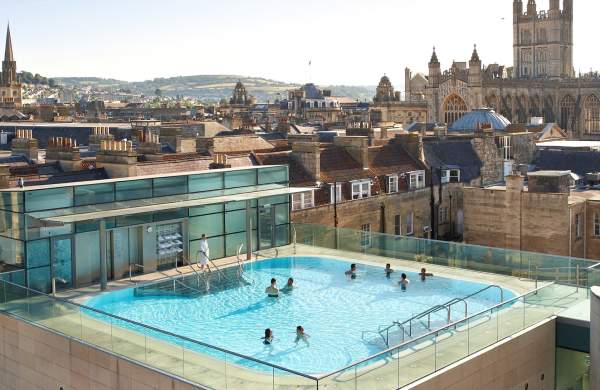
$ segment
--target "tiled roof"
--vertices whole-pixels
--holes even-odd
[[[370,147],[368,156],[369,160],[369,168],[375,175],[379,176],[403,172],[408,172],[416,170],[420,170],[424,168],[421,163],[419,163],[412,158],[401,146],[393,143],[389,143],[381,146]]]
[[[346,150],[341,147],[335,146],[328,146],[321,150],[320,166],[321,168],[321,181],[327,183],[331,183],[335,181],[339,182],[343,182],[360,179],[371,178],[376,176],[372,171],[363,169],[362,165],[351,156]]]
[[[264,139],[255,135],[243,135],[241,136],[236,136],[216,137],[213,139],[214,143],[214,153],[232,153],[247,152],[270,151],[274,149],[274,146]]]

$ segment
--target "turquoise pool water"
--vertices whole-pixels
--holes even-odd
[[[375,331],[382,325],[404,320],[453,298],[469,296],[487,285],[435,276],[422,283],[417,274],[406,272],[411,282],[404,292],[397,283],[403,270],[396,269],[391,278],[387,280],[382,267],[358,265],[358,277],[353,280],[344,275],[351,261],[312,257],[288,257],[261,261],[246,266],[245,278],[252,284],[225,289],[196,297],[174,296],[150,296],[136,297],[133,288],[99,295],[86,303],[93,308],[262,360],[308,374],[318,374],[332,371],[367,357],[381,350],[383,345],[363,340],[363,331]],[[475,313],[499,303],[499,290],[491,289],[468,300],[469,313]],[[275,298],[266,297],[264,291],[273,276],[281,289],[289,277],[293,277],[296,286],[291,293]],[[309,336],[309,343],[295,343],[295,328],[301,324]],[[274,343],[265,346],[261,339],[267,326],[274,331]],[[464,313],[464,307],[457,305],[453,313],[457,318]],[[515,296],[512,292],[504,290],[504,301]],[[215,355],[211,351],[198,347],[198,351]],[[442,313],[436,320],[442,325]],[[267,367],[253,366],[259,370]],[[240,364],[251,365],[248,361]]]

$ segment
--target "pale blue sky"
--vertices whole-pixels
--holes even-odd
[[[374,85],[385,72],[395,84],[403,84],[405,66],[425,72],[434,44],[443,67],[449,67],[453,59],[467,61],[476,42],[483,63],[497,62],[508,65],[512,64],[512,0],[258,0],[3,0],[3,12],[11,23],[14,50],[19,69],[40,73],[47,76],[97,76],[131,80],[198,74],[235,74],[264,77],[291,82],[308,81],[308,60],[312,59],[312,81],[321,84]],[[599,69],[600,56],[595,30],[600,9],[599,0],[575,0],[575,70]],[[548,0],[537,0],[538,8],[547,8]]]

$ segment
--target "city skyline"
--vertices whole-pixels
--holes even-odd
[[[122,4],[111,0],[96,4],[86,4],[65,0],[49,3],[37,0],[11,5],[7,11],[13,38],[13,45],[19,69],[41,74],[48,77],[89,76],[135,81],[164,77],[204,74],[237,74],[300,83],[311,81],[320,84],[375,85],[382,74],[387,74],[395,85],[403,85],[405,66],[416,72],[426,72],[432,46],[436,46],[442,68],[448,68],[453,61],[467,61],[475,43],[484,64],[495,63],[512,66],[512,1],[504,0],[491,10],[488,3],[472,0],[455,3],[410,0],[399,2],[376,0],[366,7],[363,2],[334,0],[323,4],[310,0],[301,8],[265,0],[249,4],[236,0],[207,5],[205,1],[174,0],[165,5],[161,2],[132,0]],[[588,72],[598,61],[598,55],[592,51],[594,41],[585,33],[600,4],[575,2],[575,40],[574,57],[575,71]],[[538,1],[538,9],[548,9],[548,0]],[[436,13],[428,12],[436,6]]]

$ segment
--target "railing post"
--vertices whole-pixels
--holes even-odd
[[[577,264],[576,267],[576,281],[575,279],[576,285],[576,290],[578,293],[579,289],[580,271],[580,269],[579,264]]]
[[[539,268],[536,264],[535,269],[535,284],[536,294],[537,296],[538,282],[538,276],[539,272]]]

